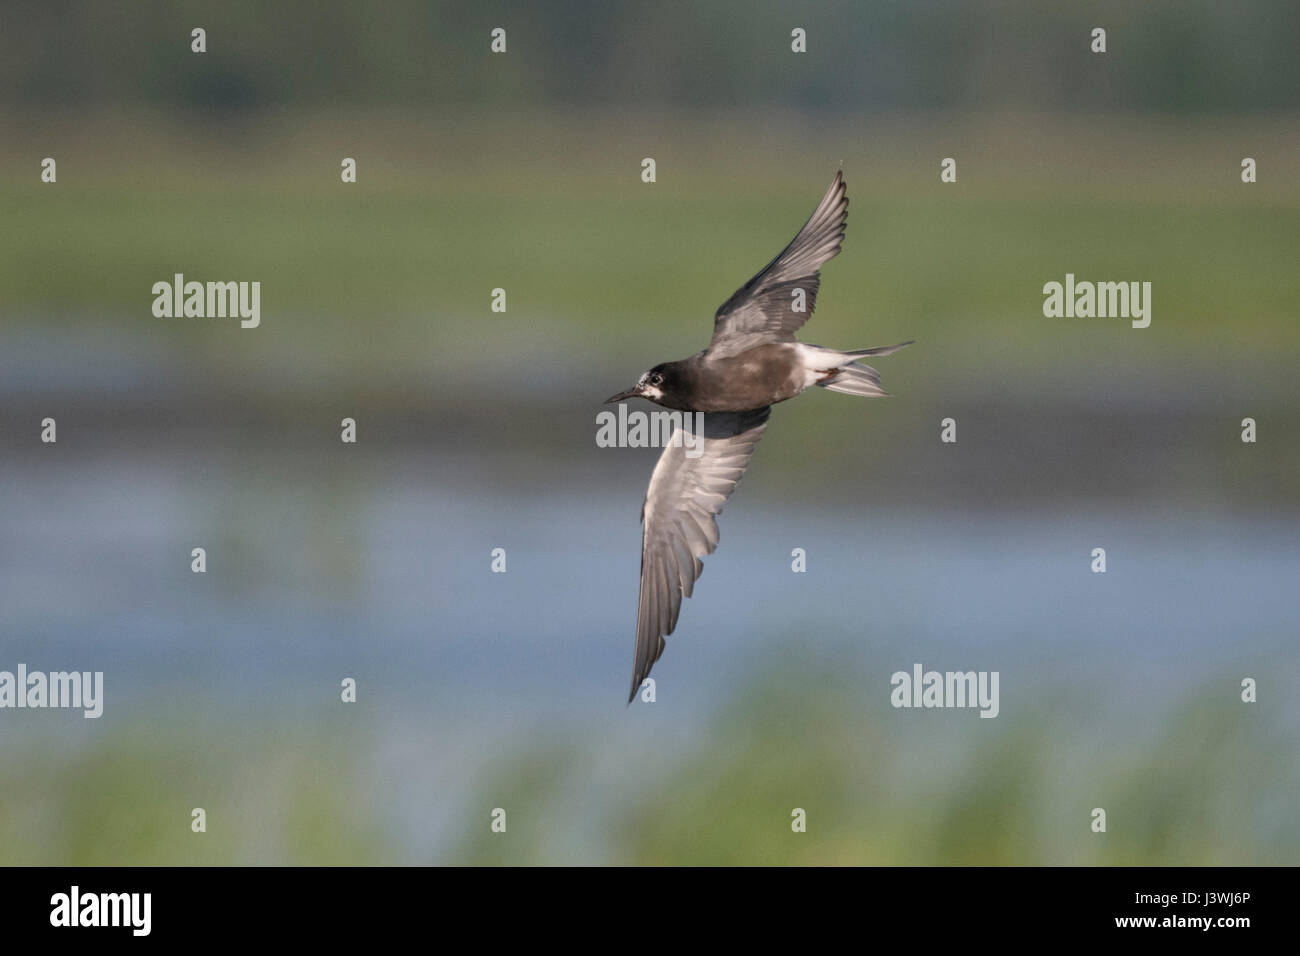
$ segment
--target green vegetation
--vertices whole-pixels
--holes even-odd
[[[526,720],[530,729],[495,738],[446,714],[404,732],[324,717],[297,726],[199,707],[193,721],[161,728],[143,720],[82,748],[44,748],[38,735],[5,746],[6,794],[0,805],[0,858],[7,864],[203,864],[520,863],[1010,865],[1232,865],[1293,863],[1300,848],[1300,831],[1285,795],[1300,783],[1277,706],[1213,705],[1214,687],[1158,707],[1156,718],[1133,727],[1119,702],[1110,718],[1095,717],[1099,688],[1063,688],[988,722],[969,712],[897,712],[868,703],[833,670],[750,676],[743,694],[711,717],[702,716],[686,744],[661,735],[622,739],[639,721],[604,728],[578,727],[557,716]],[[498,805],[508,810],[507,835],[489,833],[489,811]],[[195,805],[208,810],[208,833],[191,834],[188,815]],[[796,806],[808,811],[808,832],[792,834],[789,815]],[[1091,809],[1107,809],[1108,833],[1090,832]]]

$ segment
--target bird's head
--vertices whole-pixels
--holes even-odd
[[[606,404],[619,402],[632,397],[643,397],[654,402],[660,402],[664,397],[664,389],[670,376],[670,370],[667,363],[657,366],[643,373],[635,385],[631,388],[618,393],[605,400]]]

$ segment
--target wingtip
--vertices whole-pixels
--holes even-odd
[[[846,225],[847,213],[849,202],[847,194],[847,182],[844,180],[842,169],[837,171],[835,179],[830,188],[830,192],[837,195],[837,203],[842,206],[841,213],[843,219],[842,226]]]

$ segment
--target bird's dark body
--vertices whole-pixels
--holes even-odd
[[[803,391],[805,375],[796,346],[791,343],[775,343],[758,346],[740,353],[714,359],[705,351],[686,359],[658,366],[654,371],[663,374],[662,397],[655,400],[658,405],[677,410],[711,413],[748,411],[784,401]]]
[[[702,560],[720,541],[716,518],[743,475],[769,419],[771,405],[787,400],[816,385],[838,393],[868,397],[885,395],[877,371],[859,360],[869,356],[887,355],[906,345],[842,351],[801,343],[794,335],[813,311],[820,282],[820,266],[839,252],[847,219],[848,198],[842,176],[838,174],[815,211],[792,241],[716,311],[710,346],[690,358],[658,365],[644,373],[633,387],[610,397],[608,403],[638,396],[675,411],[702,412],[703,427],[690,455],[685,440],[666,445],[652,474],[642,511],[643,525],[640,585],[630,702],[665,648],[665,637],[674,632],[682,599],[690,596],[703,567]]]

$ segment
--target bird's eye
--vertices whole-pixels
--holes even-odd
[[[656,386],[661,385],[663,381],[663,377],[660,373],[655,373],[650,376],[650,384]]]

